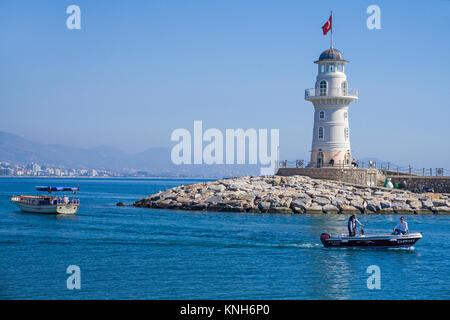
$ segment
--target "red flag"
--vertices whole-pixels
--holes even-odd
[[[326,35],[332,28],[332,16],[331,14],[327,22],[322,26],[323,34],[324,35]]]

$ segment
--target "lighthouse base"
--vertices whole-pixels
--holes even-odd
[[[313,150],[311,153],[311,160],[308,167],[312,168],[335,167],[346,167],[350,168],[352,164],[352,161],[350,152],[345,150]]]

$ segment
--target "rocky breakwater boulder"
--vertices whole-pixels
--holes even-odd
[[[442,194],[428,193],[420,194],[402,190],[373,187],[367,187],[342,183],[334,181],[314,179],[302,176],[251,176],[247,177],[233,178],[189,185],[183,185],[153,194],[135,202],[133,206],[151,208],[217,211],[233,212],[272,213],[305,213],[309,214],[328,213],[340,213],[344,214],[361,213],[369,214],[373,213],[384,214],[450,214],[449,194]]]

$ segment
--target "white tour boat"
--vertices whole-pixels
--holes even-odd
[[[79,191],[79,187],[75,188],[71,187],[49,186],[48,187],[38,186],[35,190],[41,191],[45,191],[49,193],[48,195],[37,195],[33,196],[27,195],[12,196],[11,201],[17,205],[22,211],[35,213],[56,214],[75,214],[78,210],[80,204],[79,199],[75,199],[75,194]],[[72,199],[65,195],[63,197],[53,196],[49,194],[52,192],[66,192],[71,191],[73,195]]]

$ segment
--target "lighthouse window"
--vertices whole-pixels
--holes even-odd
[[[324,111],[320,111],[319,116],[320,119],[324,119],[325,118],[325,114]]]
[[[342,94],[345,95],[347,95],[348,91],[347,86],[347,81],[343,81],[341,85],[342,90]]]
[[[337,70],[338,72],[342,72],[342,65],[343,64],[339,63],[337,65]]]
[[[321,96],[325,96],[326,94],[327,88],[327,84],[325,80],[322,80],[319,85],[320,91],[319,89],[320,93]]]
[[[318,132],[318,137],[319,139],[323,139],[324,137],[324,132],[323,127],[319,127]]]
[[[345,128],[344,131],[345,136],[345,140],[348,140],[349,134],[349,129],[347,128]]]
[[[335,66],[336,65],[332,64],[331,63],[329,71],[332,72],[336,71],[335,70]]]
[[[347,120],[348,116],[348,113],[346,112],[344,112],[344,120]]]

